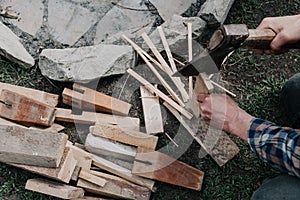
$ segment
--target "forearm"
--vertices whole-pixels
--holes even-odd
[[[294,129],[277,126],[276,124],[260,119],[254,119],[252,120],[250,128],[248,131],[248,141],[252,150],[256,153],[258,157],[267,163],[282,170],[283,171],[296,176],[300,178],[300,130],[296,130]]]

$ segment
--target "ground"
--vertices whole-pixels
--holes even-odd
[[[271,56],[265,55],[256,55],[250,50],[240,49],[231,56],[222,69],[222,77],[226,87],[238,95],[234,99],[241,107],[254,116],[270,120],[284,126],[290,126],[289,122],[284,117],[284,113],[281,112],[279,101],[280,88],[289,77],[299,71],[300,51],[294,50],[282,55]],[[157,192],[152,194],[152,199],[158,200],[177,199],[175,200],[192,199],[198,200],[215,199],[249,199],[253,191],[258,188],[262,181],[268,177],[279,173],[280,172],[268,166],[258,159],[250,150],[246,143],[237,138],[231,137],[240,146],[240,153],[232,160],[224,166],[220,168],[209,156],[199,160],[198,156],[200,147],[195,142],[190,146],[184,155],[179,159],[204,171],[205,175],[202,191],[198,192],[162,183],[156,183]],[[294,0],[283,1],[277,0],[264,1],[260,0],[236,0],[225,23],[245,23],[251,28],[255,28],[264,17],[271,16],[289,15],[299,13],[300,7],[300,0]],[[70,86],[70,84],[63,84],[56,82],[49,81],[42,76],[37,68],[28,69],[24,69],[6,61],[4,59],[0,61],[0,81],[40,89],[49,92],[60,94],[64,86]],[[0,166],[0,199],[55,199],[50,197],[27,191],[24,188],[25,183],[28,178],[37,177],[36,175],[2,164]],[[177,132],[179,124],[174,118],[168,115],[167,119],[166,128],[171,136]],[[106,79],[100,80],[102,85],[99,89],[109,94],[112,90],[116,77],[113,81]],[[133,103],[135,108],[131,113],[132,115],[142,117],[139,113],[139,109],[141,108],[139,98],[133,98],[131,103]],[[73,140],[77,140],[78,136],[75,134],[73,125],[64,124],[68,127],[68,132]],[[161,146],[170,141],[165,138],[161,137],[160,144]]]

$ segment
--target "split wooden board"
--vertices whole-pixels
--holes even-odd
[[[77,164],[77,160],[74,159],[73,154],[74,156],[72,149],[66,147],[64,153],[63,157],[59,166],[56,168],[40,167],[36,166],[24,165],[20,164],[6,163],[8,164],[22,169],[28,171],[59,181],[66,183],[69,183],[73,173]]]
[[[99,124],[90,128],[90,133],[91,133],[96,136],[120,142],[126,144],[138,147],[141,147],[153,150],[155,150],[158,141],[158,137],[150,135],[148,135],[144,133],[124,128],[119,128],[114,126],[102,125]]]
[[[79,178],[83,180],[87,181],[100,187],[104,187],[107,182],[106,180],[100,177],[94,175],[88,170],[89,171],[81,169],[79,174]]]
[[[95,171],[91,171],[92,174],[107,181],[107,183],[102,187],[96,185],[84,180],[80,179],[79,180],[77,184],[78,188],[79,187],[85,188],[88,191],[93,193],[107,196],[118,199],[123,198],[121,199],[142,200],[146,200],[150,199],[151,191],[148,189],[144,187],[139,186],[125,180],[116,176],[110,175],[100,172]]]
[[[195,190],[201,190],[202,182],[203,182],[204,172],[192,167],[169,156],[160,152],[156,151],[142,150],[144,149],[139,148],[134,164],[132,171],[133,174],[147,178],[148,178],[171,184],[176,185]]]
[[[154,93],[153,93],[148,90],[143,86],[140,86],[140,89],[142,101],[143,110],[145,125],[146,131],[148,134],[152,134],[163,133],[164,131],[163,122],[160,105],[159,98],[160,97],[155,96]]]
[[[126,127],[126,128],[134,130],[139,131],[140,127],[140,122],[139,118],[137,118],[122,116],[106,114],[93,112],[89,112],[83,111],[80,115],[78,114],[73,114],[71,109],[56,108],[56,121],[83,124],[92,124],[90,125],[96,124],[100,124],[115,125],[119,127]]]
[[[84,190],[81,188],[76,187],[56,182],[43,179],[29,179],[26,183],[25,189],[41,193],[60,198],[65,199],[73,199],[80,198],[84,196]]]
[[[82,109],[86,109],[99,111],[109,113],[120,115],[128,115],[129,111],[131,107],[131,104],[125,102],[102,93],[86,87],[79,85],[75,83],[73,86],[73,90],[71,90],[67,88],[65,88],[62,95],[63,97],[63,102],[68,105]]]
[[[23,95],[7,90],[3,89],[0,96],[0,102],[1,100],[0,109],[0,116],[14,121],[40,125],[45,126],[50,126],[54,123],[55,115],[55,108],[41,102],[36,101],[35,99],[31,99]]]
[[[62,133],[57,133],[41,131],[37,130],[25,129],[20,127],[12,126],[0,125],[0,155],[1,153],[0,161],[7,163],[8,162],[22,164],[39,166],[48,167],[58,167],[62,158],[64,150],[67,140],[68,136]]]
[[[18,86],[4,83],[0,82],[0,91],[4,90],[9,90],[17,93],[21,95],[27,96],[29,98],[34,99],[37,101],[42,102],[50,106],[54,107],[58,104],[58,100],[59,96],[54,94],[52,94],[42,91],[29,88],[23,87]]]

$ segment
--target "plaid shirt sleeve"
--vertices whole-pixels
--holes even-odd
[[[260,159],[274,167],[281,169],[282,171],[300,178],[300,130],[277,126],[277,125],[271,122],[262,119],[254,118],[251,122],[250,127],[248,131],[248,142],[253,152],[255,152]]]

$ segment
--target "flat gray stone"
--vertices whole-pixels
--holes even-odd
[[[199,16],[202,14],[213,14],[220,23],[223,24],[228,14],[228,13],[234,2],[234,0],[206,0],[206,2],[202,5],[198,15]]]
[[[1,22],[0,23],[0,36],[1,34],[0,41],[0,55],[1,55],[12,61],[24,66],[24,67],[28,68],[33,66],[35,62],[32,56],[28,53],[24,47],[20,42],[20,39],[7,27]]]
[[[103,43],[110,44],[122,39],[121,38],[121,35],[124,34],[130,38],[136,38],[144,32],[148,33],[150,30],[155,20],[155,16],[151,14],[151,11],[145,11],[149,8],[144,4],[142,0],[122,0],[117,4],[124,6],[132,8],[140,9],[139,11],[128,9],[123,8],[119,6],[114,6],[99,22],[97,26],[95,40],[95,44]]]
[[[198,17],[193,17],[187,18],[177,15],[173,15],[173,17],[169,20],[162,24],[163,29],[167,39],[169,45],[172,51],[172,47],[176,46],[177,43],[184,40],[187,40],[187,23],[192,23],[193,34],[199,36],[202,34],[206,27],[206,22],[201,19]],[[152,41],[159,51],[165,50],[164,49],[163,44],[162,44],[160,36],[157,30],[156,30],[148,37],[150,37]],[[142,46],[144,50],[149,48],[144,42]]]
[[[8,19],[7,21],[21,29],[23,31],[33,36],[35,35],[42,25],[43,21],[44,8],[43,1],[44,0],[25,0],[27,1],[21,0],[0,0],[0,4],[2,7],[4,9],[10,5],[9,10],[12,10],[18,13],[18,19]]]
[[[88,82],[98,78],[114,75],[120,74],[124,74],[127,69],[134,66],[136,57],[132,47],[128,46],[106,45],[100,44],[100,45],[85,47],[76,48],[58,49],[49,49],[43,50],[40,55],[39,66],[43,75],[51,79],[59,81],[67,81]]]
[[[159,14],[165,21],[170,19],[173,15],[180,15],[186,11],[191,5],[196,0],[150,0],[151,3],[155,6],[159,13]]]
[[[56,41],[73,46],[79,39],[82,36],[97,22],[97,15],[91,12],[87,9],[79,5],[74,4],[63,0],[49,0],[48,5],[48,21],[50,33]]]

